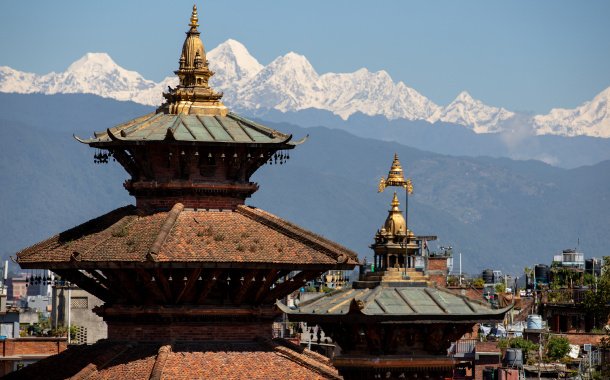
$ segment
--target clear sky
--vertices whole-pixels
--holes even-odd
[[[547,113],[553,108],[573,108],[592,98],[610,85],[610,1],[405,1],[241,1],[198,1],[201,36],[207,51],[230,38],[243,43],[254,57],[264,65],[291,51],[305,55],[319,74],[330,72],[352,72],[364,67],[371,71],[386,70],[395,82],[402,81],[440,106],[446,106],[463,90],[489,106],[499,106],[511,110]],[[0,65],[38,74],[64,71],[87,52],[107,52],[121,67],[138,72],[148,79],[159,81],[168,76],[176,69],[193,1],[3,1],[0,10]]]

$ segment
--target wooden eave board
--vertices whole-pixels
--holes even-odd
[[[201,116],[200,118],[207,129],[216,137],[216,141],[223,141],[232,142],[233,140],[227,133],[214,117]]]
[[[244,131],[238,123],[238,122],[231,118],[227,117],[219,117],[224,126],[228,130],[235,140],[237,142],[252,142],[252,140]]]

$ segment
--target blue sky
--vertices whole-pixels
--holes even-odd
[[[446,106],[463,90],[487,104],[513,110],[547,113],[552,108],[575,108],[610,86],[610,1],[521,1],[501,2],[479,1],[301,1],[271,1],[239,2],[226,0],[213,2],[197,2],[203,41],[207,51],[230,38],[243,43],[264,66],[279,56],[292,51],[306,56],[319,74],[330,72],[352,72],[364,67],[371,71],[386,70],[394,80],[403,82],[439,105]],[[3,2],[0,14],[0,65],[38,74],[65,71],[70,64],[88,52],[107,52],[121,67],[138,72],[148,79],[159,81],[176,69],[193,1],[179,1],[73,1],[51,2],[47,1]]]

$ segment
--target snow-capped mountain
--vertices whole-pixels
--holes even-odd
[[[0,67],[0,91],[7,92],[56,94],[57,93],[90,93],[123,101],[128,100],[148,105],[160,104],[162,90],[170,84],[177,85],[177,78],[169,78],[158,84],[152,81],[144,79],[141,75],[136,72],[126,70],[117,65],[106,53],[87,53],[84,57],[72,64],[66,72],[57,74],[53,72],[42,77],[35,74],[19,72],[8,67]]]
[[[498,132],[502,130],[502,122],[514,116],[512,112],[499,108],[487,106],[464,91],[447,107],[438,106],[424,96],[401,82],[395,83],[386,71],[372,73],[363,68],[353,73],[330,73],[319,75],[305,57],[292,52],[278,58],[266,66],[260,64],[240,42],[229,40],[208,52],[207,57],[211,69],[216,72],[210,83],[215,90],[224,92],[224,103],[236,110],[264,111],[268,109],[277,109],[284,112],[313,108],[328,110],[346,119],[357,111],[369,115],[383,115],[390,119],[406,118],[412,120],[441,121],[464,125],[478,133]],[[128,100],[148,105],[160,105],[163,99],[162,92],[169,86],[175,87],[178,83],[178,78],[171,76],[159,83],[144,79],[139,73],[121,68],[106,53],[89,53],[69,67],[65,73],[52,73],[42,76],[17,71],[8,67],[0,67],[0,91],[5,92],[54,94],[59,93],[89,93],[124,101]],[[583,135],[610,137],[610,87],[588,102],[573,110],[553,109],[550,114],[534,116],[534,128],[538,134]]]
[[[573,110],[557,109],[552,109],[548,115],[539,115],[534,117],[538,134],[554,134],[571,136],[584,135],[607,138],[610,137],[610,87],[608,87],[594,98],[591,102],[587,102]]]

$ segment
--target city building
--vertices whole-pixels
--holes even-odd
[[[107,338],[107,326],[103,318],[91,312],[93,308],[100,307],[105,303],[101,299],[96,297],[82,289],[72,285],[59,285],[53,287],[51,320],[55,326],[65,326],[74,325],[78,326],[76,335],[70,343],[75,344],[92,344],[97,342],[98,340]]]
[[[220,101],[223,95],[209,88],[208,79],[215,73],[209,70],[204,47],[199,36],[197,11],[194,7],[176,74],[181,83],[163,95],[167,101],[155,112],[94,134],[94,138],[79,141],[97,149],[95,162],[105,163],[112,159],[120,163],[131,176],[123,185],[136,200],[136,204],[122,207],[18,252],[16,261],[23,269],[48,269],[104,302],[92,310],[107,323],[107,339],[91,345],[80,345],[9,375],[9,379],[83,378],[177,378],[186,376],[190,378],[340,378],[327,358],[280,338],[273,338],[273,323],[281,313],[274,303],[330,270],[352,270],[359,261],[356,253],[285,220],[244,203],[260,187],[250,181],[251,175],[264,164],[287,164],[290,151],[306,140],[292,142],[292,136],[266,127],[231,112]]]

